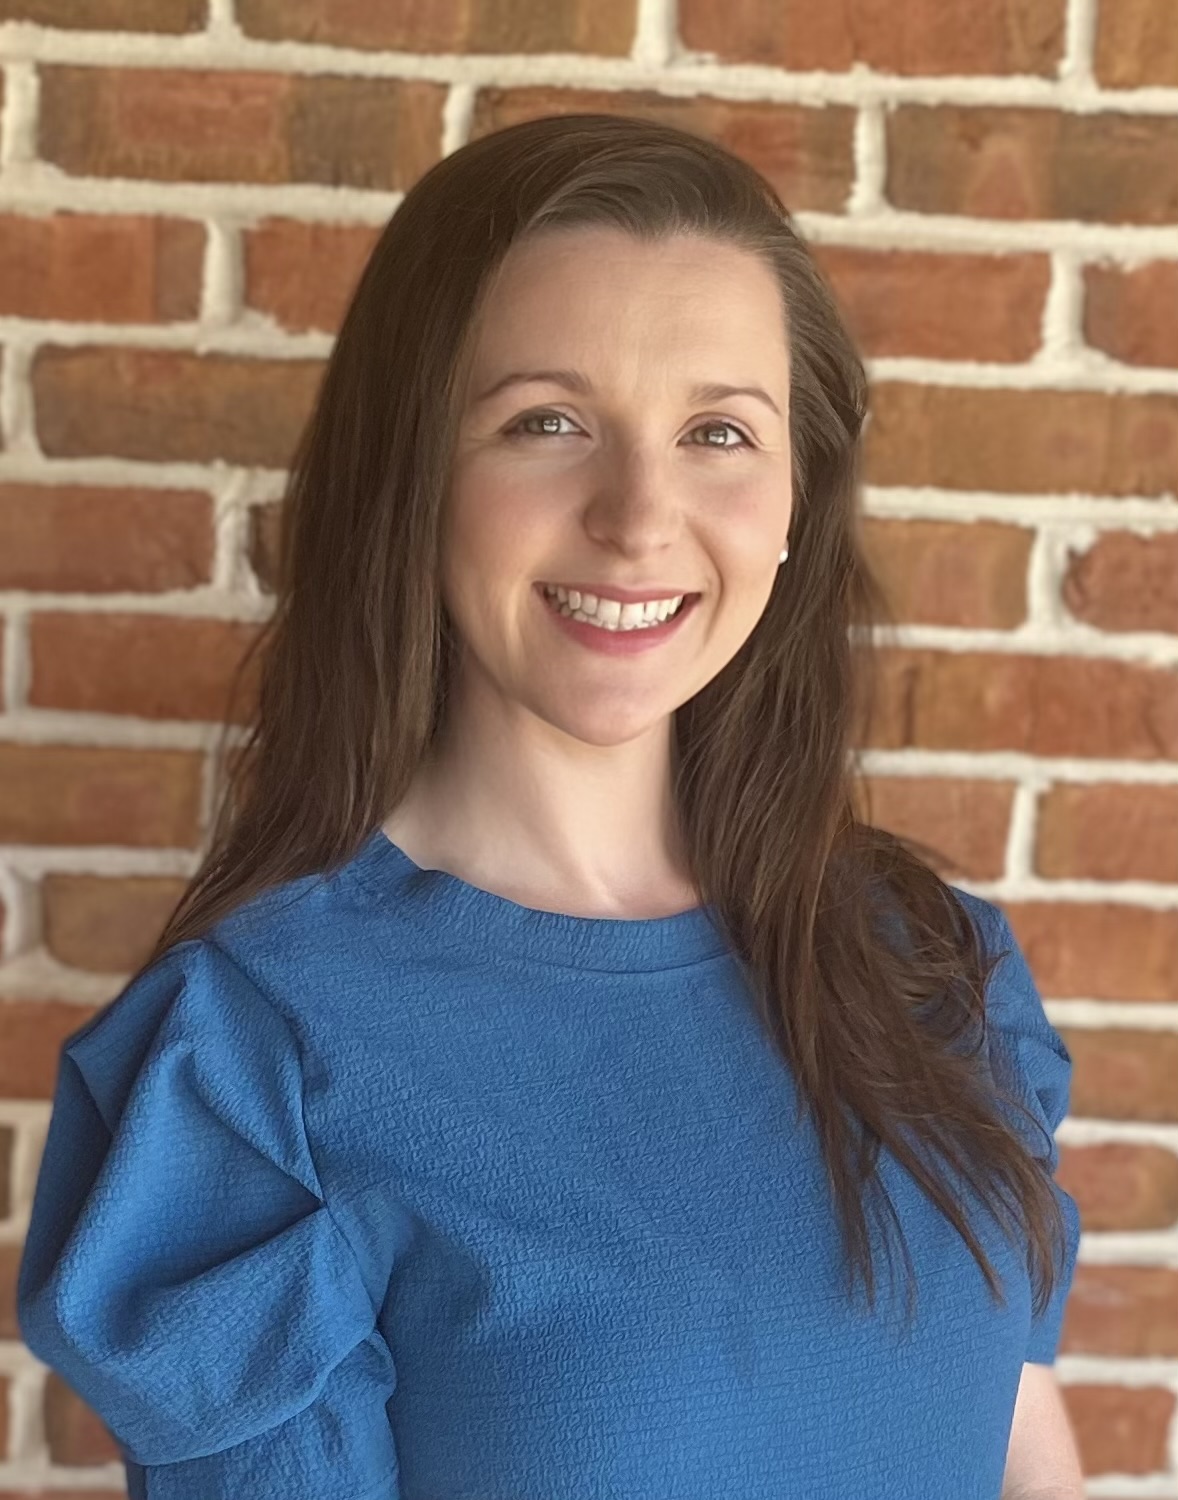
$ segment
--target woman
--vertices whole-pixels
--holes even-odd
[[[1000,909],[943,882],[913,850],[855,816],[852,764],[884,600],[861,551],[855,475],[866,402],[862,364],[779,198],[751,168],[704,138],[633,118],[574,116],[531,121],[470,143],[427,172],[393,215],[356,290],[290,476],[279,583],[253,731],[231,774],[209,854],[146,964],[113,1003],[66,1042],[18,1291],[24,1338],[102,1417],[123,1448],[132,1495],[154,1500],[537,1500],[803,1497],[993,1500],[1031,1482],[1069,1480],[1057,1406],[1016,1446],[1013,1416],[1025,1366],[1050,1375],[1080,1230],[1076,1204],[1054,1183],[1054,1131],[1067,1108],[1070,1064]]]

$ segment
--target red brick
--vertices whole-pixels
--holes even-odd
[[[1102,0],[1099,6],[1095,46],[1094,69],[1098,82],[1107,87],[1178,86],[1178,32],[1172,0]]]
[[[15,1140],[15,1132],[7,1126],[0,1126],[0,1218],[6,1218],[12,1213],[12,1157]],[[4,1453],[4,1447],[0,1443],[0,1454]]]
[[[44,612],[34,614],[30,626],[31,679],[28,696],[30,706],[72,711],[132,715],[149,719],[221,721],[227,714],[232,675],[261,628],[253,622],[131,613]],[[233,706],[233,723],[246,723],[255,703],[259,663],[256,652]]]
[[[0,313],[24,317],[119,323],[157,323],[195,318],[199,312],[205,232],[199,223],[175,219],[62,212],[42,217],[0,216]]]
[[[137,32],[182,33],[204,29],[207,17],[207,0],[0,0],[0,20],[16,20],[69,29],[109,30]]]
[[[1028,755],[1090,757],[1164,762],[1178,757],[1178,670],[1168,667],[1079,656],[880,647],[877,701],[869,743],[875,747],[1017,752]]]
[[[0,1244],[0,1340],[21,1340],[16,1312],[16,1292],[19,1267],[22,1249],[19,1244]]]
[[[0,842],[41,846],[58,845],[197,848],[202,835],[201,822],[203,755],[197,751],[164,749],[138,750],[124,748],[0,742]]]
[[[1118,1475],[1157,1475],[1168,1466],[1168,1433],[1178,1401],[1173,1392],[1160,1386],[1102,1384],[1069,1382],[1062,1387],[1065,1404],[1080,1454],[1083,1474],[1091,1478],[1107,1473]]]
[[[955,884],[958,879],[981,881],[1000,879],[1004,871],[1006,846],[1014,788],[1009,782],[954,777],[880,776],[866,780],[871,802],[860,811],[861,819],[937,852],[935,860],[925,855],[945,879]]]
[[[650,91],[616,91],[538,86],[482,89],[476,93],[470,131],[471,140],[527,119],[587,112],[617,114],[660,121],[714,140],[753,165],[773,185],[788,208],[840,212],[844,207],[854,179],[853,140],[855,112],[849,107],[830,105],[819,107],[726,100],[707,96],[675,97]]]
[[[72,1467],[96,1465],[121,1461],[121,1454],[118,1446],[106,1427],[92,1410],[66,1383],[56,1372],[51,1370],[46,1377],[43,1408],[46,1441],[52,1463]]]
[[[1002,492],[1079,493],[1103,496],[1173,494],[1178,474],[1178,396],[1167,394],[1116,394],[1100,391],[970,388],[881,381],[873,386],[865,449],[866,476],[874,484],[976,489]]]
[[[1128,364],[1178,368],[1178,261],[1156,261],[1131,271],[1114,266],[1094,265],[1084,267],[1084,335],[1089,344]]]
[[[197,491],[14,483],[0,483],[0,588],[96,592],[131,590],[150,592],[191,588],[211,581],[214,547],[212,497]]]
[[[1035,873],[1047,879],[1138,880],[1178,883],[1178,787],[1125,784],[1058,784],[1041,798],[1034,861]]]
[[[1107,1357],[1144,1358],[1178,1358],[1178,1270],[1161,1266],[1106,1265],[1081,1263],[1077,1265],[1067,1304],[1067,1337],[1061,1344],[1061,1352],[1095,1354]]]
[[[1043,311],[1050,279],[1048,258],[1037,255],[953,254],[911,251],[876,251],[832,245],[811,245],[816,260],[831,283],[853,335],[867,357],[898,356],[991,361],[1026,361],[1040,348]]]
[[[246,305],[273,317],[283,328],[300,332],[311,328],[337,333],[363,269],[381,232],[379,226],[322,224],[288,220],[270,219],[243,234]]]
[[[189,883],[180,877],[74,875],[52,872],[43,878],[44,941],[47,951],[61,963],[86,970],[118,974],[129,973],[137,968],[146,958]]]
[[[161,69],[46,65],[41,71],[40,155],[70,173],[90,176],[262,183],[309,182],[387,190],[406,190],[440,157],[442,108],[447,88],[426,80],[364,79],[231,70]]]
[[[1085,1231],[1153,1231],[1170,1228],[1178,1218],[1178,1156],[1160,1145],[1123,1143],[1060,1148],[1059,1184],[1076,1199]]]
[[[1097,628],[1110,631],[1145,630],[1178,634],[1178,535],[1171,533],[1143,536],[1128,532],[1104,532],[1083,553],[1071,553],[1062,587],[1063,600],[1075,618]]]
[[[312,406],[325,367],[321,360],[269,359],[136,348],[42,347],[34,357],[31,376],[38,438],[45,453],[54,457],[106,455],[153,461],[184,460],[286,468]]]
[[[961,214],[989,218],[1035,218],[1157,225],[1178,223],[1178,175],[1172,168],[1178,153],[1178,116],[1101,113],[1071,114],[1047,109],[918,105],[902,105],[886,115],[887,159],[886,197],[895,207],[926,213]]]
[[[1033,534],[1025,528],[981,520],[966,524],[935,520],[891,520],[869,516],[861,529],[865,552],[885,591],[895,620],[906,623],[936,624],[979,629],[1011,629],[1023,623],[1027,614],[1027,573]]]
[[[426,6],[415,0],[384,0],[377,6],[360,0],[260,0],[236,0],[237,20],[249,36],[370,49],[433,53],[498,54],[558,52],[628,57],[635,36],[636,0],[544,0],[543,4],[520,4],[507,0],[482,0],[475,6],[464,0],[433,0]]]
[[[1154,1030],[1071,1027],[1061,1031],[1073,1061],[1070,1112],[1077,1117],[1162,1123],[1178,1123],[1178,1033]]]
[[[281,552],[282,502],[274,501],[251,507],[248,540],[248,557],[261,591],[270,594],[275,593],[280,572]]]
[[[1047,998],[1083,998],[1141,1002],[1178,1000],[1178,911],[1137,907],[1124,903],[1085,901],[1003,903],[1016,937],[1042,994]]]
[[[0,1488],[0,1500],[126,1500],[126,1491],[97,1490],[92,1487],[64,1489],[55,1487],[51,1489],[20,1489]]]
[[[910,75],[1030,73],[1053,76],[1062,55],[1066,0],[990,0],[981,6],[974,0],[905,0],[902,5],[884,6],[876,0],[845,0],[822,6],[806,0],[740,0],[721,6],[710,0],[680,0],[680,32],[685,48],[713,53],[718,61],[757,64],[797,70],[843,71],[860,64],[881,72]]]
[[[0,1006],[0,1098],[46,1101],[53,1096],[62,1045],[95,1014],[100,1007],[42,1000],[3,1000]]]
[[[92,1487],[64,1489],[55,1487],[51,1489],[20,1489],[0,1488],[0,1500],[126,1500],[126,1491],[97,1490]]]

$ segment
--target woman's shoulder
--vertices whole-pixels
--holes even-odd
[[[176,944],[132,979],[115,1000],[64,1043],[19,1277],[17,1304],[21,1332],[30,1350],[62,1375],[102,1419],[135,1464],[192,1465],[175,1473],[186,1494],[251,1493],[269,1475],[284,1495],[321,1493],[332,1466],[333,1434],[365,1426],[348,1445],[348,1492],[367,1492],[390,1457],[379,1420],[392,1385],[388,1356],[371,1337],[388,1269],[373,1255],[363,1260],[328,1206],[303,1116],[304,1065],[298,1038],[279,1010],[224,948],[207,935]],[[299,1477],[297,1491],[278,1478],[288,1468]]]
[[[109,1045],[125,1052],[134,1035],[150,1028],[166,1012],[185,1017],[205,1016],[211,1023],[233,1021],[247,1030],[289,1027],[300,1033],[303,1006],[324,988],[324,981],[339,981],[374,959],[370,908],[355,898],[345,869],[333,875],[314,874],[278,884],[246,899],[198,935],[178,941],[134,972],[115,995],[65,1042],[68,1048],[86,1039],[91,1053]]]

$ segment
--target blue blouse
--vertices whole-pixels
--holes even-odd
[[[1081,1228],[1075,1202],[1056,1185],[1070,1235],[1067,1264],[1049,1308],[1033,1319],[1027,1261],[983,1215],[974,1224],[1007,1292],[999,1307],[964,1242],[889,1152],[879,1161],[917,1271],[916,1319],[905,1325],[905,1263],[891,1280],[877,1241],[877,1308],[846,1296],[836,1220],[810,1119],[795,1123],[793,1082],[705,908],[644,920],[584,918],[526,908],[443,872],[422,870],[378,828],[336,873],[289,882],[244,904],[203,937],[177,944],[65,1042],[18,1285],[18,1318],[27,1345],[86,1401],[121,1445],[131,1500],[939,1500],[998,1500],[1022,1363],[1054,1361]],[[1071,1062],[999,907],[959,891],[988,951],[1009,948],[988,987],[989,1063],[1048,1133],[1027,1143],[1057,1166],[1054,1131],[1067,1110]]]

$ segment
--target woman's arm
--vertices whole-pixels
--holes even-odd
[[[1078,1449],[1059,1385],[1051,1365],[1028,1362],[1023,1365],[1013,1418],[1000,1500],[1084,1500],[1085,1488]]]

